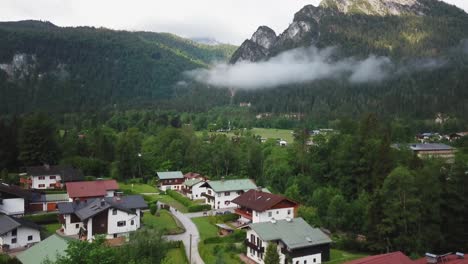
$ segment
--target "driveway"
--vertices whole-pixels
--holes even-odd
[[[179,221],[185,228],[186,232],[182,234],[169,236],[165,236],[168,240],[177,241],[182,241],[185,247],[187,257],[190,262],[190,250],[191,252],[191,264],[204,264],[204,262],[200,256],[198,249],[198,245],[200,238],[198,230],[196,226],[187,215],[184,214],[177,210],[177,212],[174,208],[170,207],[170,211]],[[190,248],[190,235],[192,235],[192,242]]]

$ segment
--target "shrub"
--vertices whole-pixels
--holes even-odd
[[[196,205],[192,205],[187,208],[188,210],[188,212],[198,212],[206,210],[211,210],[211,205],[207,204],[198,204]]]
[[[244,231],[239,230],[235,230],[233,233],[227,236],[223,237],[211,237],[204,240],[203,239],[203,243],[207,244],[211,244],[230,243],[238,243],[243,242],[246,238],[246,232]]]
[[[205,210],[210,210],[211,208],[211,206],[207,204],[197,204],[188,198],[183,196],[177,192],[176,192],[172,190],[167,190],[166,193],[177,201],[179,202],[186,207],[187,207],[188,212],[197,212]]]
[[[29,215],[24,216],[24,219],[26,219],[35,223],[40,224],[46,224],[55,223],[58,221],[58,217],[57,213],[49,213],[45,214]]]
[[[151,204],[150,207],[150,213],[153,215],[156,213],[157,207],[155,204]]]

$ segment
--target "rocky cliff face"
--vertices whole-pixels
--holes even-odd
[[[389,15],[401,15],[406,14],[423,15],[423,5],[417,0],[323,0],[320,5],[322,7],[335,9],[343,13],[361,13],[369,15],[378,15],[382,16]]]

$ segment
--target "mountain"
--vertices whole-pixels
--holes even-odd
[[[468,122],[468,76],[468,49],[461,48],[468,41],[468,14],[456,7],[437,0],[323,0],[319,6],[307,5],[296,13],[292,22],[284,31],[277,34],[266,26],[260,26],[250,39],[244,41],[230,59],[230,63],[235,65],[243,60],[252,62],[267,61],[280,53],[302,47],[313,46],[321,50],[333,47],[334,54],[329,59],[333,61],[362,60],[379,57],[391,62],[392,71],[384,81],[353,83],[337,76],[313,81],[279,86],[275,88],[237,91],[235,102],[252,102],[252,109],[258,112],[301,112],[307,114],[309,118],[325,120],[347,116],[352,118],[366,112],[373,112],[386,117],[407,117],[421,119],[433,119],[439,112]],[[372,68],[368,68],[366,72],[372,75]]]
[[[210,62],[228,60],[236,47],[229,45],[205,45],[167,33],[137,32],[117,31],[104,28],[84,27],[59,27],[49,22],[28,20],[16,22],[0,22],[0,112],[5,114],[35,111],[68,112],[72,111],[95,110],[118,105],[127,105],[140,106],[144,104],[172,98],[175,85],[184,71],[207,66]]]
[[[189,38],[193,41],[200,44],[211,45],[221,45],[222,43],[213,38],[205,37],[192,37],[194,38]]]

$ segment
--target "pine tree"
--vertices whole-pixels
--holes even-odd
[[[267,264],[279,264],[280,262],[280,257],[275,243],[271,242],[270,242],[267,247],[265,255],[264,263]]]

